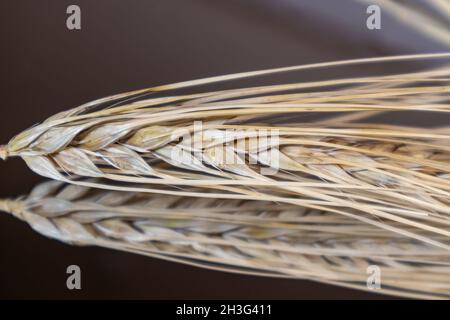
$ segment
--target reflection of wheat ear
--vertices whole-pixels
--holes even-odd
[[[434,298],[441,298],[450,296],[450,270],[448,266],[448,251],[430,246],[336,214],[307,209],[293,205],[281,205],[263,201],[227,200],[154,195],[146,193],[108,191],[77,186],[52,181],[37,185],[28,197],[17,200],[0,201],[0,208],[27,222],[37,231],[49,237],[79,245],[96,245],[214,269],[258,275],[312,279],[317,281],[362,289],[366,289],[367,266],[376,264],[382,272],[382,292],[403,296]]]

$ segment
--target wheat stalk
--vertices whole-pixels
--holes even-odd
[[[400,235],[382,230],[333,213],[312,210],[289,204],[282,205],[265,201],[227,200],[183,197],[131,192],[119,192],[69,185],[56,181],[41,183],[27,196],[14,200],[0,200],[0,209],[9,212],[28,223],[37,231],[49,237],[73,244],[101,246],[218,270],[258,275],[307,279],[366,290],[367,266],[377,264],[382,270],[382,292],[401,296],[429,298],[447,298],[450,294],[448,251],[404,238]]]
[[[449,57],[447,53],[352,60],[276,69],[192,81],[131,92],[101,99],[56,115],[13,138],[1,151],[2,157],[21,156],[32,170],[44,176],[83,186],[125,191],[243,200],[263,200],[290,204],[338,214],[448,250],[449,246],[449,194],[450,189],[449,142],[450,137],[448,128],[425,129],[421,128],[351,122],[342,118],[337,122],[322,120],[316,122],[284,121],[283,116],[314,112],[321,113],[352,113],[352,121],[374,113],[398,111],[419,111],[438,112],[445,116],[450,110],[448,102],[448,66],[414,73],[297,83],[150,98],[140,95],[226,80],[297,70],[362,63]],[[276,146],[269,143],[254,148],[240,142],[254,139],[254,130],[278,130],[279,142]],[[273,169],[269,160],[274,154],[279,158],[276,173],[269,176],[261,174],[261,168]],[[254,163],[227,164],[221,161],[219,155],[244,160],[252,159]],[[102,178],[97,182],[78,181],[77,176]],[[194,132],[196,119],[205,123],[200,132]],[[198,150],[189,143],[197,137],[203,146]],[[224,133],[227,129],[239,130],[231,138]],[[195,191],[183,189],[196,186]],[[108,101],[112,106],[102,107]]]

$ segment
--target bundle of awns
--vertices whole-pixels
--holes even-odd
[[[72,244],[101,246],[219,270],[269,276],[309,279],[322,282],[370,290],[368,270],[378,269],[382,288],[379,292],[411,297],[446,298],[450,295],[450,128],[390,125],[371,120],[388,113],[440,113],[444,118],[450,111],[448,53],[339,61],[230,75],[161,86],[107,97],[58,114],[14,137],[1,151],[2,158],[21,157],[34,172],[54,180],[38,185],[28,196],[0,202],[0,208],[27,222],[40,233]],[[427,66],[426,61],[441,62],[438,66],[408,73],[259,86],[207,92],[186,89],[207,84],[283,72],[368,63],[397,64],[406,60]],[[306,114],[318,114],[314,120],[305,118]],[[183,93],[172,93],[183,88]]]

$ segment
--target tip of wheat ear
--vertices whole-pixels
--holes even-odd
[[[11,201],[6,199],[0,199],[0,211],[5,211],[3,212],[11,213],[12,209],[11,205]]]
[[[0,157],[2,160],[6,160],[8,156],[8,152],[7,147],[6,145],[0,145]]]
[[[24,208],[23,203],[20,201],[16,201],[8,199],[0,199],[0,212],[2,211],[11,214],[16,217],[20,219],[23,219],[22,215]]]
[[[6,200],[0,200],[0,211],[9,212],[9,208],[8,201]]]

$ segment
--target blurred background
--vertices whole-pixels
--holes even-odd
[[[0,143],[6,143],[12,136],[55,113],[107,95],[168,83],[224,74],[333,60],[404,54],[448,51],[448,47],[400,21],[381,8],[382,30],[368,30],[366,26],[368,2],[355,0],[279,0],[275,1],[263,0],[172,0],[158,1],[136,0],[98,0],[94,1],[72,0],[17,0],[0,2],[0,70],[1,84]],[[73,247],[45,238],[33,231],[26,224],[0,212],[0,299],[42,298],[85,299],[127,298],[142,299],[318,299],[370,299],[389,298],[383,295],[346,289],[303,280],[286,280],[237,275],[200,269],[95,247]],[[0,163],[0,198],[17,196],[28,192],[41,178],[32,173],[19,158]],[[297,81],[339,77],[363,73],[381,73],[411,68],[411,64],[390,64],[388,68],[377,65],[347,67],[344,72],[334,69],[283,75],[283,81]],[[66,287],[66,267],[72,264],[80,265],[82,272],[82,290],[69,291]],[[66,9],[71,3],[81,7],[81,30],[71,31],[66,28]],[[281,76],[269,78],[273,84]]]

